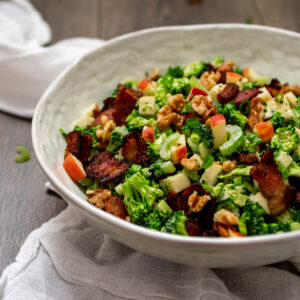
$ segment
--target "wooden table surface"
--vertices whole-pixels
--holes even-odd
[[[256,24],[261,24],[279,27],[300,32],[300,20],[299,16],[300,6],[300,0],[202,0],[198,1],[178,0],[55,0],[48,1],[41,0],[32,0],[32,2],[51,26],[53,35],[52,43],[67,38],[82,36],[109,39],[128,32],[154,26],[191,24],[224,22],[229,23],[245,23],[247,19]],[[4,113],[0,113],[0,134],[1,138],[0,157],[1,161],[0,180],[0,272],[13,261],[20,247],[30,232],[63,210],[66,206],[65,202],[55,195],[47,192],[44,186],[46,179],[40,168],[34,155],[31,140],[31,122],[25,119],[17,118]],[[14,162],[15,148],[18,144],[28,146],[31,150],[32,157],[29,162],[18,164]]]

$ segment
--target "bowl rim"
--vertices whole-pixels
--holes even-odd
[[[300,231],[285,232],[280,234],[272,234],[253,236],[247,236],[243,238],[198,237],[185,236],[155,231],[126,221],[110,214],[91,205],[88,201],[84,201],[59,181],[48,165],[39,142],[39,130],[38,126],[41,114],[48,101],[49,95],[56,90],[57,87],[70,72],[74,68],[82,61],[102,50],[123,40],[134,38],[138,36],[165,31],[184,31],[214,29],[230,29],[257,30],[286,35],[298,38],[300,38],[300,34],[295,32],[284,29],[261,25],[251,25],[235,23],[218,23],[214,24],[186,25],[167,26],[155,27],[132,32],[119,36],[107,41],[102,45],[91,51],[75,61],[68,67],[60,73],[60,74],[50,85],[39,100],[33,115],[32,124],[32,141],[34,150],[38,161],[41,168],[64,200],[66,197],[70,203],[80,209],[84,210],[94,218],[99,218],[108,223],[120,229],[124,229],[132,232],[133,234],[142,235],[148,238],[154,239],[171,243],[179,243],[189,245],[193,245],[212,246],[216,245],[224,247],[228,247],[237,246],[246,247],[250,245],[265,244],[265,243],[274,244],[285,241],[293,240],[300,237]]]

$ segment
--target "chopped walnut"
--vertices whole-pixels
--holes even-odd
[[[160,75],[160,70],[157,68],[156,68],[151,72],[150,76],[150,80],[153,81],[157,81],[159,79]]]
[[[205,72],[201,75],[200,79],[200,83],[204,85],[208,90],[211,90],[219,81],[221,77],[221,73],[219,71],[215,72],[211,71],[212,72]]]
[[[218,112],[217,107],[213,104],[213,100],[211,96],[209,95],[206,96],[202,95],[196,95],[192,101],[192,107],[199,115],[203,117],[204,120],[208,119],[209,116],[213,114],[217,114]]]
[[[207,202],[211,200],[211,198],[209,195],[205,195],[199,196],[196,190],[189,196],[188,201],[188,206],[189,206],[191,211],[196,213],[201,211],[203,209]]]
[[[233,161],[228,160],[228,161],[223,162],[222,166],[222,170],[225,172],[229,172],[236,168],[237,164],[237,161],[233,160]]]
[[[111,196],[111,192],[107,189],[99,188],[95,190],[89,190],[85,193],[88,197],[88,201],[96,206],[97,208],[102,209],[105,207],[105,201]]]
[[[253,130],[256,124],[263,122],[264,106],[265,108],[264,103],[262,99],[258,97],[256,97],[252,99],[251,102],[249,113],[248,123],[249,127]]]
[[[183,120],[183,119],[179,114],[175,113],[169,105],[164,105],[166,106],[161,107],[157,116],[157,125],[160,129],[164,129],[168,127],[171,123],[178,127],[182,126]]]
[[[198,165],[197,161],[193,160],[194,159],[183,158],[181,161],[181,165],[185,168],[191,171],[197,171],[198,169]]]
[[[175,111],[179,113],[181,112],[186,102],[182,94],[176,94],[178,95],[169,96],[167,100],[170,107]]]
[[[223,208],[222,209],[215,213],[214,216],[213,221],[219,223],[226,225],[237,225],[239,220],[239,218],[231,212]]]
[[[228,72],[232,72],[233,70],[233,66],[236,64],[232,61],[227,61],[225,62],[220,64],[220,65],[217,69],[221,75],[220,82],[225,83],[226,81],[226,73]]]
[[[99,149],[104,149],[107,147],[110,137],[111,132],[116,126],[115,122],[112,120],[108,120],[107,116],[102,116],[101,120],[101,124],[103,128],[100,128],[96,130],[96,135],[99,140],[100,140],[97,146],[98,146]]]
[[[283,92],[285,93],[289,92],[293,92],[296,96],[300,96],[300,86],[298,85],[292,85],[286,84],[288,85],[284,85],[283,88]]]

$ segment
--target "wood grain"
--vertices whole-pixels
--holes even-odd
[[[50,26],[53,34],[52,42],[67,38],[80,36],[97,37],[108,39],[128,32],[155,26],[207,23],[221,22],[230,23],[238,22],[243,23],[249,17],[257,24],[265,24],[300,31],[300,21],[299,16],[300,0],[205,0],[199,1],[175,0],[50,0],[31,0],[41,13]],[[0,272],[13,260],[28,234],[33,230],[57,214],[66,207],[65,202],[55,195],[46,193],[44,186],[46,178],[39,167],[34,155],[31,142],[31,126],[30,121],[0,113],[0,134],[1,138],[0,161]],[[26,145],[31,149],[32,158],[29,162],[18,164],[14,162],[15,148],[17,144]]]

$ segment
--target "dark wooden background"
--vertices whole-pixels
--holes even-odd
[[[261,24],[279,27],[300,32],[300,20],[299,16],[300,6],[300,0],[205,0],[199,1],[175,0],[49,0],[32,0],[32,2],[41,13],[52,28],[53,36],[52,43],[66,38],[82,36],[109,39],[121,34],[145,28],[158,26],[223,22],[244,23],[249,20],[256,24]],[[0,135],[1,139],[0,156],[0,272],[13,261],[20,247],[29,233],[46,221],[55,216],[66,207],[65,202],[55,195],[47,192],[44,186],[46,178],[40,169],[33,152],[30,133],[31,125],[29,120],[17,118],[0,112]],[[30,161],[20,164],[14,162],[15,148],[18,144],[27,146],[31,149],[32,157]]]

